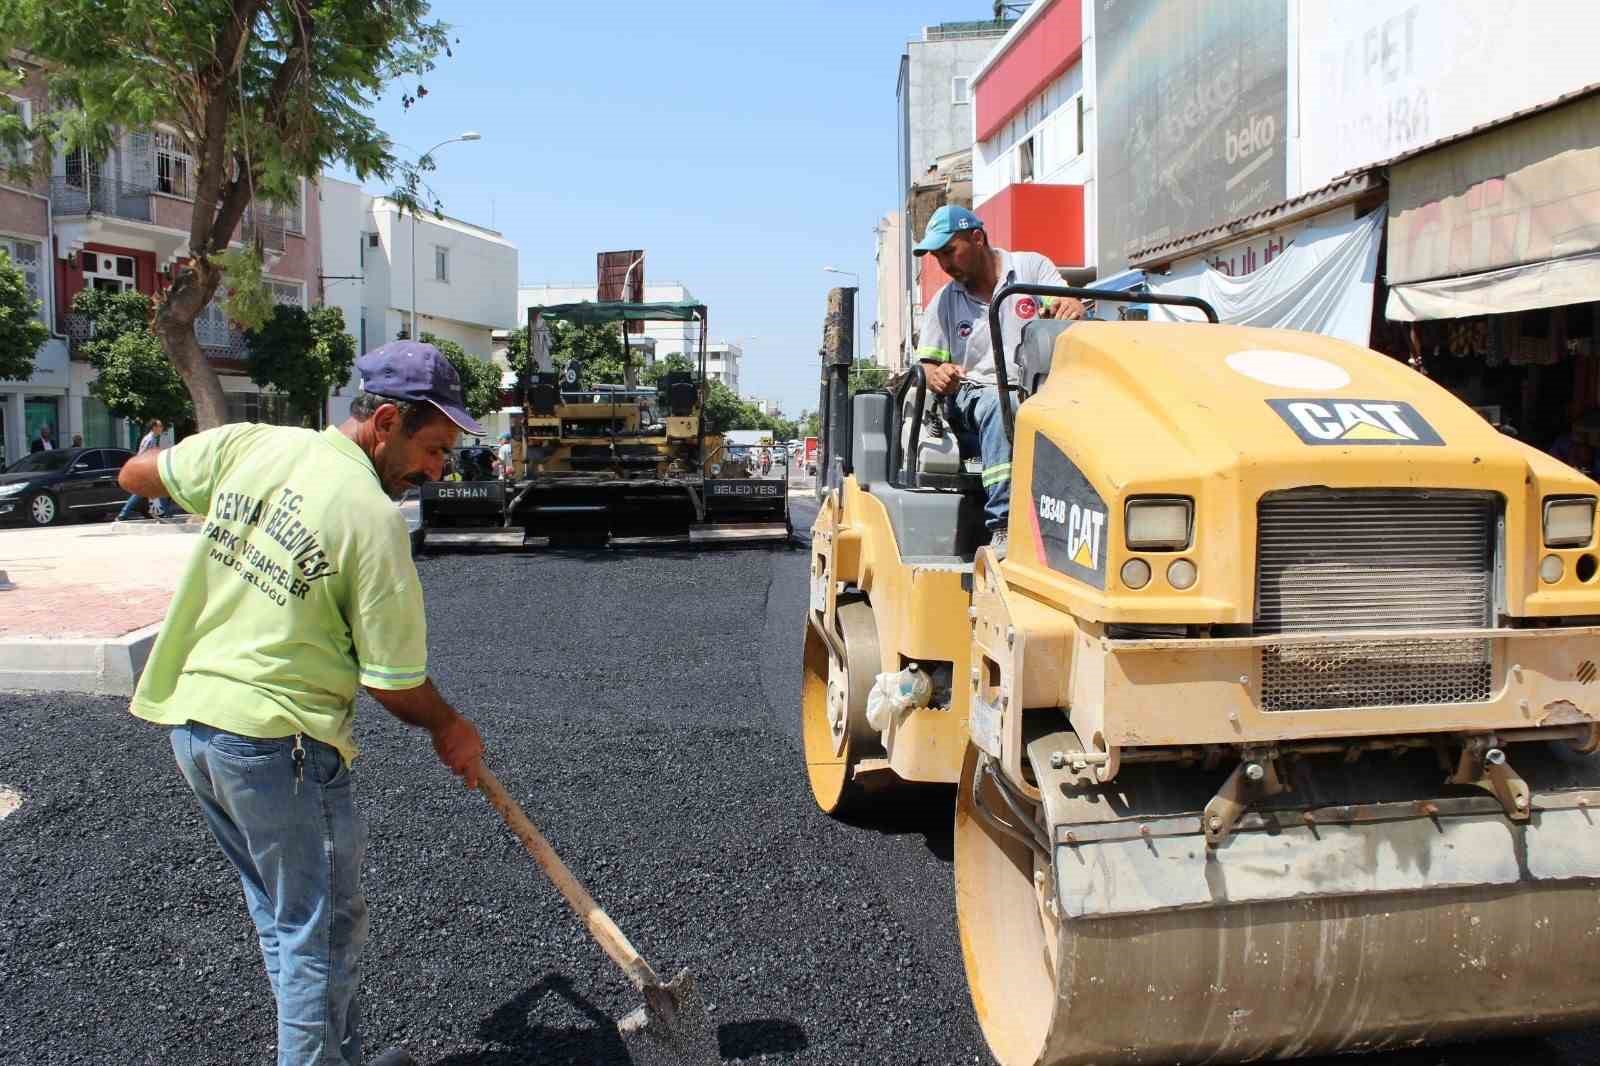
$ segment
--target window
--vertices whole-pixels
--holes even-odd
[[[442,246],[435,246],[435,281],[449,282],[449,264],[448,249]]]
[[[42,274],[40,260],[40,245],[35,242],[8,237],[0,237],[0,248],[9,256],[11,261],[23,274],[30,296],[40,302],[37,316],[48,322],[41,287]]]
[[[119,292],[137,287],[135,263],[132,256],[106,254],[93,251],[85,251],[80,254],[79,263],[85,277],[86,286],[100,291]]]
[[[1081,155],[1085,149],[1084,134],[1084,100],[1081,93],[1075,98],[1076,112],[1076,154]]]
[[[303,286],[299,283],[291,283],[272,281],[268,280],[267,284],[275,304],[300,307],[304,307]]]
[[[86,150],[80,147],[67,153],[64,158],[64,169],[65,183],[72,188],[82,190],[86,188],[91,171]]]
[[[33,109],[31,100],[13,96],[7,96],[5,106],[19,115],[26,130],[31,134],[33,125]],[[27,163],[32,160],[32,145],[24,145],[14,149],[7,147],[0,147],[0,164],[11,165]]]
[[[157,130],[154,135],[157,192],[188,198],[193,196],[191,178],[194,168],[192,156],[185,150],[179,137],[174,133]]]
[[[287,396],[269,392],[226,393],[227,417],[229,422],[251,422],[280,425],[301,425],[301,417],[292,409]]]
[[[964,76],[953,77],[951,84],[951,101],[953,105],[964,105],[970,103],[970,97],[969,78]]]
[[[1018,154],[1018,182],[1030,182],[1034,180],[1035,170],[1035,159],[1036,141],[1040,134],[1036,132],[1020,144]]]
[[[363,234],[359,242],[358,251],[358,265],[360,269],[364,270],[365,266],[365,253],[367,246],[367,235]]]
[[[360,310],[359,343],[358,354],[363,354],[368,351],[367,336],[367,309],[364,305]]]
[[[226,293],[219,288],[212,300],[195,319],[194,324],[195,335],[200,346],[225,349],[230,347],[232,341],[231,330],[224,308]]]

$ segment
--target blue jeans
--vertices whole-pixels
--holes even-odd
[[[945,398],[945,412],[963,457],[980,456],[983,464],[982,481],[986,496],[985,525],[990,531],[1005,530],[1008,518],[1011,484],[1011,449],[1005,435],[998,387],[963,381],[956,392]],[[1014,413],[1017,405],[1013,398],[1011,404]]]
[[[278,1066],[358,1066],[362,1057],[357,996],[360,955],[367,939],[367,908],[360,882],[367,832],[354,806],[352,776],[336,749],[306,737],[302,741],[304,756],[298,790],[292,738],[255,739],[190,722],[169,731],[177,763],[220,847],[238,870],[277,1006]]]
[[[138,511],[146,502],[146,498],[133,493],[128,499],[117,516],[119,520],[126,520]],[[150,501],[152,518],[160,518],[166,515],[168,507],[164,500],[158,498]]]

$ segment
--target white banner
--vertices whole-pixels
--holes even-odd
[[[1544,103],[1600,80],[1595,43],[1600,40],[1600,5],[1590,0],[1541,0],[1537,3],[1496,0],[1372,0],[1351,3],[1329,0],[1298,0],[1299,175],[1290,174],[1291,194],[1321,187],[1343,174]]]
[[[1366,346],[1370,341],[1374,277],[1379,246],[1383,235],[1386,209],[1380,208],[1358,219],[1320,226],[1312,225],[1301,231],[1269,264],[1249,274],[1231,278],[1199,260],[1166,276],[1150,276],[1150,290],[1162,294],[1197,296],[1210,303],[1223,323],[1295,329],[1332,336]],[[1200,313],[1187,309],[1150,305],[1151,321],[1196,320]]]

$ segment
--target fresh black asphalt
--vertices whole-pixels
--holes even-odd
[[[420,565],[428,600],[431,668],[444,693],[480,725],[491,766],[577,874],[663,975],[690,968],[711,1008],[727,1060],[844,1065],[989,1063],[967,1000],[953,920],[948,788],[916,792],[875,826],[839,824],[814,810],[797,749],[798,660],[806,597],[806,552],[800,547],[709,552],[425,556]],[[22,793],[22,808],[0,823],[0,1064],[259,1064],[273,1061],[273,1009],[236,876],[208,837],[159,729],[130,718],[121,699],[0,692],[0,783]],[[363,696],[359,714],[358,798],[371,824],[366,881],[373,927],[362,986],[368,1050],[401,1043],[428,1066],[628,1063],[612,1025],[639,997],[587,937],[493,810],[439,767],[424,734],[408,731]],[[1590,1033],[1362,1058],[1357,1066],[1575,1066],[1600,1060],[1600,1042]],[[812,513],[798,505],[795,526],[804,531]]]

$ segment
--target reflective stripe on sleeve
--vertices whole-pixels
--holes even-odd
[[[1010,480],[1011,474],[1011,464],[1009,462],[985,468],[982,473],[981,482],[984,487],[989,487]]]
[[[939,362],[950,362],[951,354],[946,350],[929,347],[919,347],[916,354],[919,361],[924,360]]]
[[[403,690],[418,687],[427,679],[426,667],[416,668],[391,667],[363,664],[360,669],[359,681],[364,686],[386,690]]]

